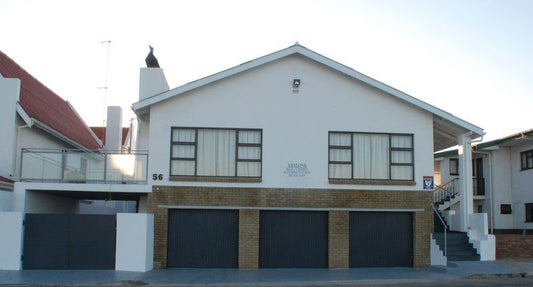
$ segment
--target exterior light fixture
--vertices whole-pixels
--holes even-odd
[[[293,88],[298,88],[300,86],[301,82],[301,80],[299,79],[293,79]]]

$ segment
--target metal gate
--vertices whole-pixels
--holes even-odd
[[[91,215],[69,214],[26,214],[25,219],[23,262],[23,269],[115,269],[116,222],[116,215]]]
[[[413,265],[413,234],[412,213],[403,212],[350,212],[349,241],[349,265],[351,268],[356,267],[400,267]]]
[[[238,268],[238,210],[206,210],[178,209],[169,211],[168,229],[167,267],[190,268]]]
[[[291,211],[260,211],[259,260],[259,268],[328,268],[328,212]]]

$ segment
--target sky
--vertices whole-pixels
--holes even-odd
[[[106,105],[120,105],[123,110],[123,125],[135,117],[130,105],[138,100],[139,69],[145,66],[144,60],[149,51],[148,44],[152,46],[171,88],[179,86],[290,46],[296,42],[314,51],[485,129],[485,140],[494,139],[533,128],[533,1],[529,0],[386,0],[230,1],[136,1],[100,0],[80,1],[0,0],[0,49],[30,73],[72,105],[90,126],[104,125]]]

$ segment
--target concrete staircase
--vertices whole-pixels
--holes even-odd
[[[480,257],[476,250],[473,246],[473,244],[469,243],[469,239],[466,233],[453,231],[447,231],[447,259],[450,261],[479,261]],[[444,250],[444,232],[434,232],[434,238],[436,239],[437,243],[442,251]]]

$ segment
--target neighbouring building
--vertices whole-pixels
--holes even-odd
[[[106,146],[83,121],[72,106],[36,79],[5,54],[0,51],[0,93],[2,100],[0,119],[2,134],[0,142],[0,229],[4,231],[0,237],[0,269],[14,270],[27,269],[111,269],[135,271],[145,271],[152,268],[152,259],[147,246],[152,246],[150,232],[151,216],[144,214],[117,214],[117,212],[136,212],[139,195],[146,192],[146,153],[137,153],[128,147],[125,154],[120,145],[122,133],[120,107],[109,107],[108,122],[106,129],[107,139]],[[134,244],[124,244],[134,237],[138,238]],[[109,141],[115,143],[116,147],[108,148]]]
[[[489,227],[492,234],[504,233],[533,234],[533,195],[532,191],[533,181],[533,130],[528,130],[498,139],[474,145],[472,153],[472,171],[471,178],[473,189],[474,211],[478,213],[488,213]],[[455,181],[458,176],[459,163],[456,149],[435,154],[435,160],[436,172],[440,174],[442,184]],[[454,199],[449,207],[453,214],[457,212],[457,199]],[[452,218],[451,225],[455,224]]]

